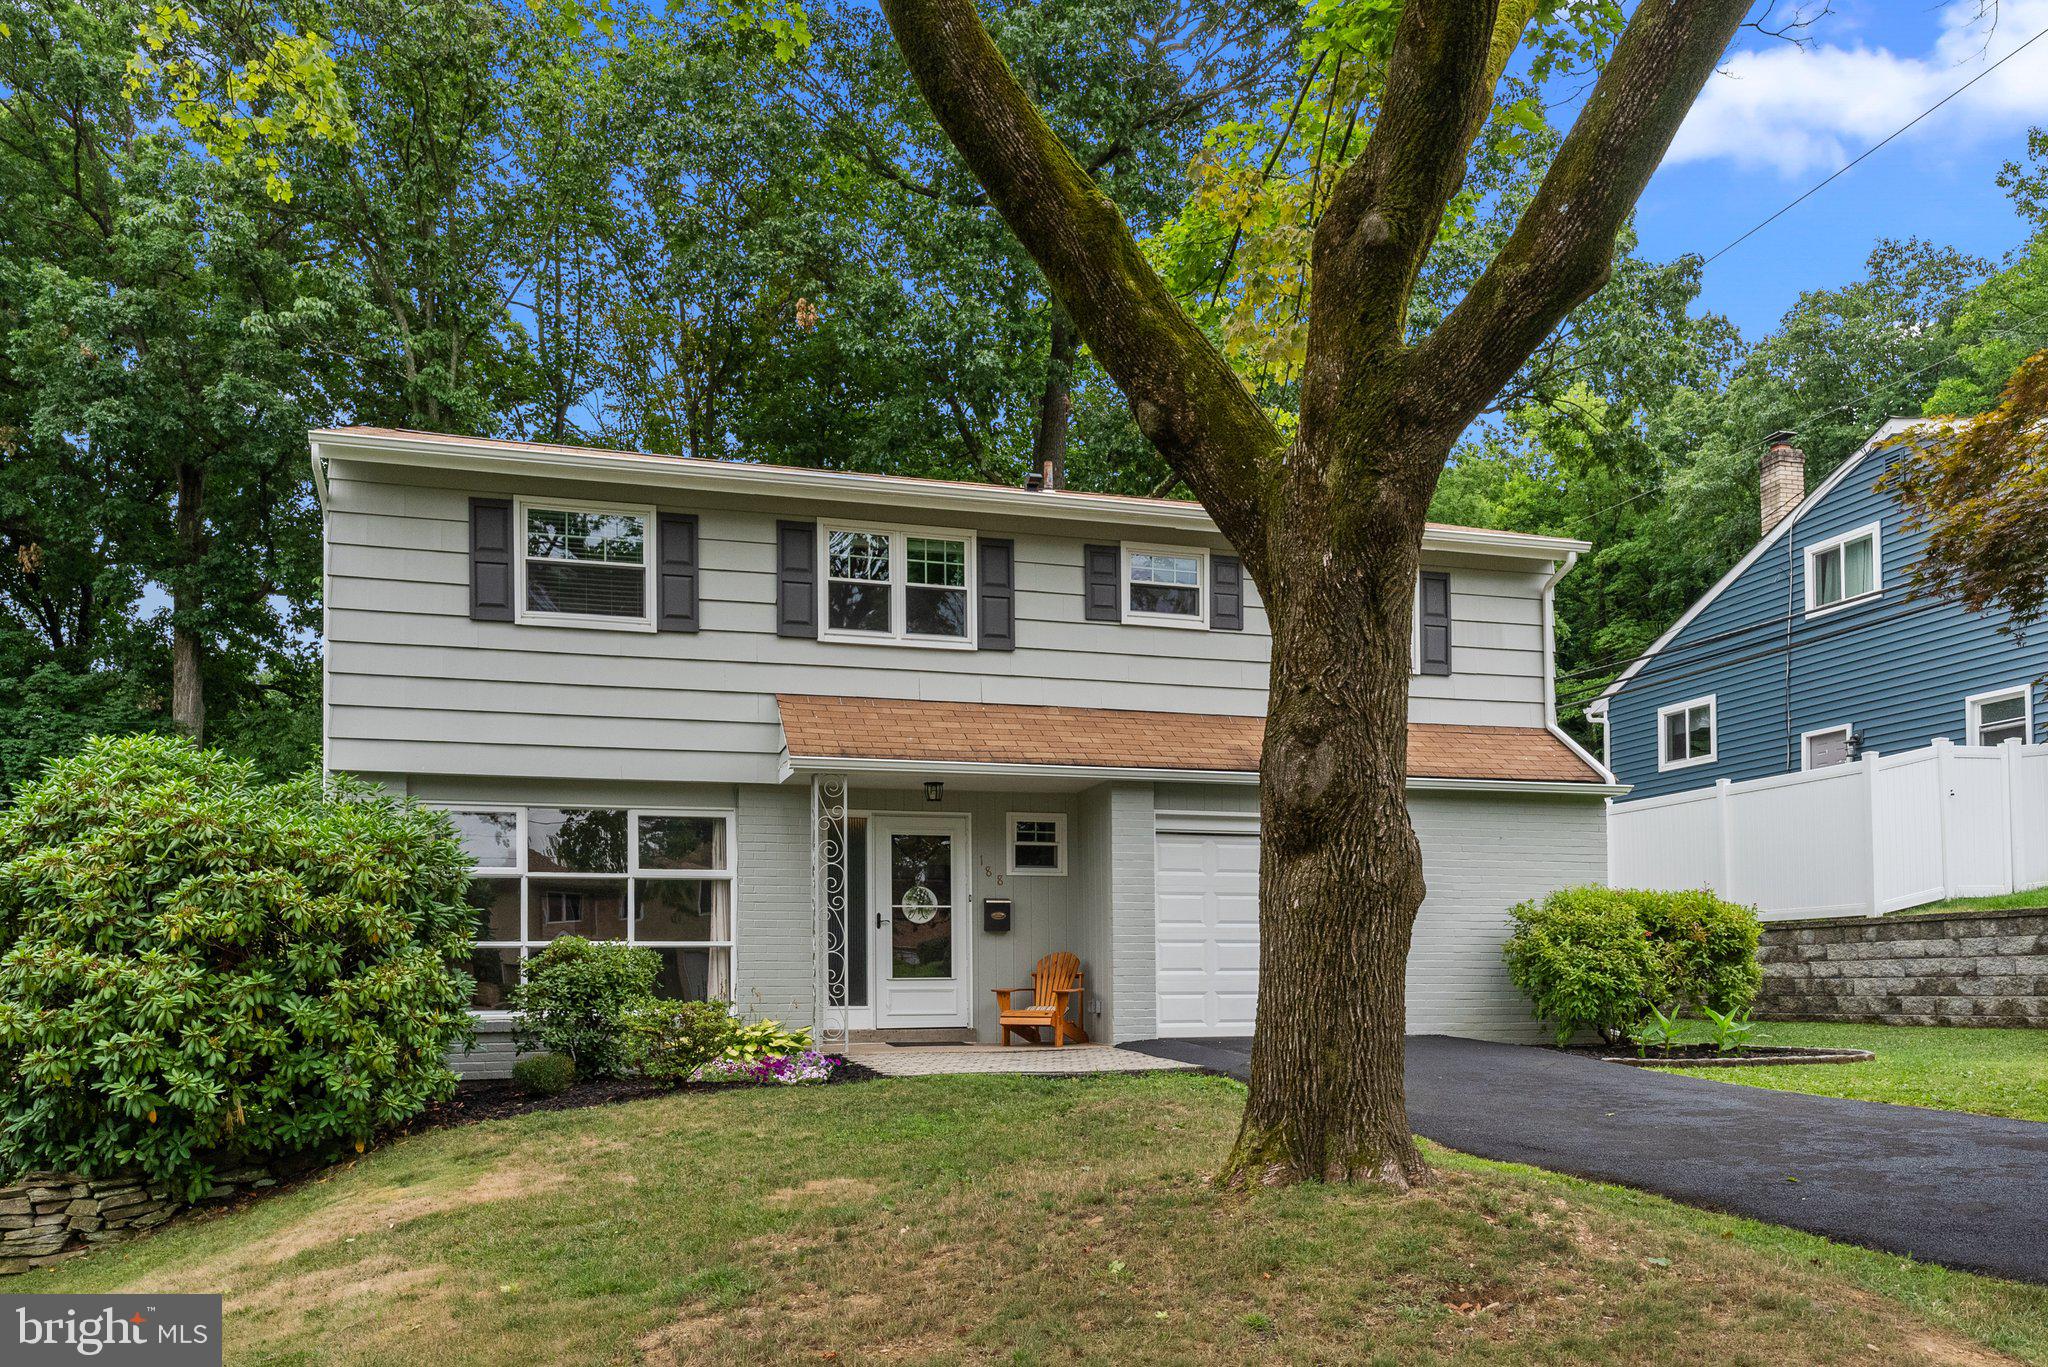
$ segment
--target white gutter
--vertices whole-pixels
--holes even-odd
[[[1219,537],[1215,522],[1198,503],[1071,491],[1040,491],[897,476],[808,469],[413,433],[324,429],[309,434],[316,463],[332,458],[469,472],[498,477],[572,478],[589,482],[728,493],[737,496],[778,495],[873,507],[882,502],[970,514],[986,513],[1053,521],[1114,522]],[[1575,539],[1477,529],[1426,526],[1422,543],[1426,550],[1548,560],[1590,548]]]
[[[1258,771],[1169,769],[1156,767],[1002,763],[861,758],[795,757],[783,755],[778,780],[785,783],[818,773],[897,775],[912,778],[951,776],[978,778],[1071,778],[1095,781],[1124,780],[1255,785],[1259,780]],[[1406,783],[1412,791],[1495,792],[1543,795],[1612,796],[1627,792],[1627,786],[1611,783],[1479,779],[1413,776]]]
[[[1545,728],[1603,777],[1605,787],[1614,789],[1614,796],[1629,792],[1629,785],[1620,785],[1608,765],[1590,754],[1558,724],[1556,699],[1555,626],[1555,591],[1558,584],[1577,564],[1579,551],[1568,552],[1544,583],[1541,594],[1541,613],[1544,638]]]

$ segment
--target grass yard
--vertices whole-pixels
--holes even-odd
[[[1900,916],[1975,910],[1994,911],[2031,909],[2048,907],[2048,886],[2017,891],[2012,893],[1969,898],[1959,898],[1907,908],[1890,914]]]
[[[2048,1291],[1921,1265],[1600,1185],[1432,1150],[1441,1181],[1411,1198],[1327,1187],[1223,1194],[1205,1184],[1232,1138],[1244,1092],[1221,1078],[1160,1074],[1065,1080],[1005,1077],[907,1079],[819,1089],[683,1095],[613,1107],[535,1114],[410,1138],[273,1199],[13,1281],[7,1291],[225,1291],[232,1362],[443,1363],[766,1361],[1083,1361],[1290,1360],[1627,1363],[1980,1363],[2048,1359]]]
[[[1973,1112],[2048,1122],[2048,1031],[2017,1028],[1923,1027],[1773,1022],[1760,1024],[1754,1041],[1765,1044],[1847,1046],[1873,1049],[1878,1058],[1860,1064],[1665,1071],[1722,1082],[1837,1097]]]

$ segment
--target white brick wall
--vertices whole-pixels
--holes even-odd
[[[1115,1012],[1112,1033],[1113,1041],[1149,1038],[1157,1034],[1155,974],[1156,910],[1154,892],[1156,857],[1154,786],[1147,784],[1116,784],[1109,793],[1111,922]]]
[[[738,789],[737,836],[739,894],[736,927],[735,1007],[749,1018],[773,1017],[795,1027],[815,1026],[816,967],[810,792],[806,783],[780,787],[742,786]]]

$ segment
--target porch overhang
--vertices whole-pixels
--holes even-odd
[[[936,778],[985,785],[1081,786],[1104,781],[1188,782],[1245,785],[1258,783],[1263,717],[804,695],[777,695],[784,738],[779,777],[786,782],[830,773],[898,787]],[[1628,791],[1592,766],[1556,733],[1544,727],[1500,727],[1410,723],[1408,787],[1418,791],[1466,791],[1604,797]]]

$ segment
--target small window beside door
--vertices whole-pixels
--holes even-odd
[[[1065,816],[1057,813],[1013,813],[1007,816],[1010,837],[1008,872],[1012,876],[1063,875],[1066,871]]]
[[[1879,556],[1880,524],[1874,523],[1809,546],[1805,552],[1806,578],[1806,609],[1808,613],[1825,612],[1876,596],[1882,583]]]
[[[1803,767],[1807,770],[1823,769],[1848,762],[1855,757],[1855,747],[1851,727],[1844,725],[1805,732],[1802,736]]]
[[[1716,757],[1717,728],[1716,699],[1712,695],[1659,709],[1659,771],[1711,763]]]
[[[1967,744],[1981,746],[1996,746],[2009,739],[2030,742],[2032,733],[2030,691],[2025,685],[1974,695],[1966,700]]]

